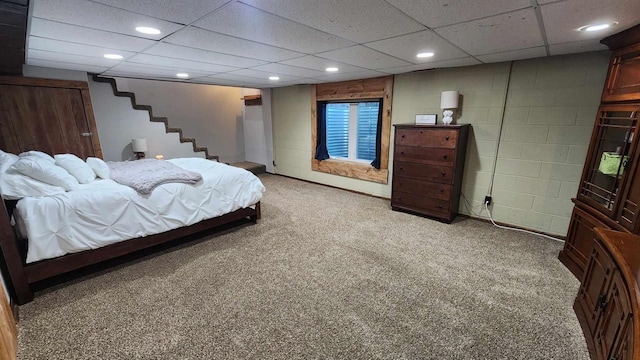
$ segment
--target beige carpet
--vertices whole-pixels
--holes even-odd
[[[556,259],[562,244],[538,237],[500,229],[479,221],[460,219],[449,225],[392,210],[388,201],[268,174],[260,176],[267,189],[263,203],[263,219],[257,224],[214,235],[74,280],[36,294],[36,300],[20,308],[19,359],[577,359],[588,359],[585,342],[571,306],[579,283]]]

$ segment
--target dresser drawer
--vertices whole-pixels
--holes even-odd
[[[437,129],[439,130],[405,129],[396,129],[395,144],[400,145],[418,146],[447,148],[452,149],[456,148],[458,132],[455,130]]]
[[[447,166],[453,166],[455,155],[455,149],[431,148],[413,146],[397,145],[396,144],[394,152],[394,159],[397,161],[401,161],[423,163]]]
[[[425,196],[437,199],[449,201],[452,189],[452,185],[431,182],[427,181],[397,176],[393,180],[393,192],[397,191]]]
[[[392,207],[400,207],[404,209],[425,213],[428,215],[432,215],[445,218],[449,216],[449,200],[444,200],[436,199],[424,196],[395,191],[392,196]]]
[[[414,178],[446,184],[451,184],[453,177],[453,168],[448,166],[443,166],[423,164],[396,161],[398,162],[394,162],[394,174],[398,176]]]

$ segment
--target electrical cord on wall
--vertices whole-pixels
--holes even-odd
[[[527,230],[515,228],[504,226],[498,224],[493,220],[491,212],[488,207],[488,203],[485,203],[485,208],[488,214],[489,214],[489,218],[492,224],[497,227],[503,229],[513,230],[526,233],[543,237],[560,242],[564,243],[565,241],[554,237],[539,233]]]

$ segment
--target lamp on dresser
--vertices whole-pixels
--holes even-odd
[[[145,158],[145,153],[148,149],[147,148],[147,144],[146,139],[142,138],[133,138],[131,142],[133,152],[135,153],[135,158],[137,159],[141,159]]]
[[[453,120],[453,109],[456,109],[458,106],[458,101],[459,95],[458,91],[443,91],[441,94],[441,109],[443,109],[443,123],[446,125],[450,125]]]

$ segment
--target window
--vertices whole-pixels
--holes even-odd
[[[311,144],[312,150],[311,167],[313,171],[321,172],[384,184],[388,183],[389,143],[390,137],[393,76],[311,85]]]
[[[372,162],[376,157],[376,142],[378,118],[381,110],[379,102],[375,101],[367,102],[345,103],[328,103],[326,106],[326,139],[328,152],[331,158],[354,160],[359,161]]]

